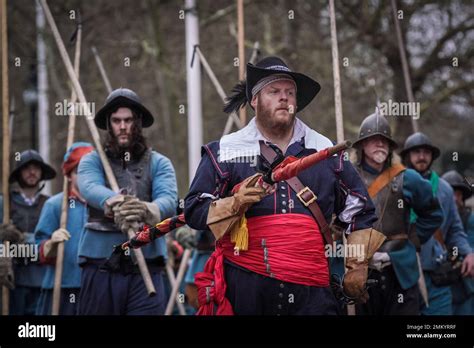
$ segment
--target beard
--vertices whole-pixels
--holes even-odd
[[[131,159],[138,159],[144,154],[148,147],[145,137],[141,134],[141,128],[133,124],[131,134],[129,137],[129,141],[125,144],[120,144],[117,136],[113,134],[112,128],[109,128],[106,140],[104,146],[107,152],[114,158],[118,158],[122,159],[128,151],[130,155]]]
[[[416,162],[413,166],[417,171],[422,173],[428,170],[430,167],[429,163],[424,161],[418,161],[420,162]]]
[[[289,117],[286,119],[281,119],[277,118],[275,114],[276,114],[277,110],[272,110],[263,106],[259,101],[257,105],[257,112],[256,112],[259,122],[264,128],[276,133],[283,132],[287,131],[294,123],[296,115],[295,113],[289,113]],[[260,96],[257,97],[260,98]]]
[[[18,184],[19,184],[21,188],[34,188],[39,184],[40,180],[41,179],[36,178],[36,180],[34,180],[34,183],[30,183],[30,180],[25,181],[20,175],[18,178]]]

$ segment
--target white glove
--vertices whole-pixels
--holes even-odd
[[[385,267],[390,265],[391,263],[389,254],[385,252],[375,252],[375,253],[369,262],[369,267],[377,270],[380,271]]]
[[[70,234],[66,229],[60,228],[53,232],[53,233],[51,237],[52,238],[47,241],[46,241],[43,247],[43,252],[45,257],[55,257],[57,252],[57,244],[68,240],[72,237],[71,236]]]

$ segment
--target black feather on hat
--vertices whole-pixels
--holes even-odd
[[[309,104],[316,95],[320,91],[321,87],[319,83],[311,78],[303,74],[291,71],[282,59],[274,56],[270,56],[262,59],[254,65],[250,63],[247,64],[246,81],[241,81],[233,87],[231,95],[226,99],[224,107],[224,112],[229,113],[237,111],[252,99],[252,90],[257,83],[262,79],[268,76],[276,74],[287,74],[295,81],[297,92],[297,110],[300,111]]]
[[[240,108],[244,107],[247,102],[246,89],[246,80],[242,80],[232,88],[231,95],[226,98],[224,108],[224,112],[229,114],[240,109]]]

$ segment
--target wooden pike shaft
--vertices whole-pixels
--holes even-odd
[[[411,79],[409,71],[408,63],[406,55],[404,43],[397,13],[397,8],[395,0],[391,0],[392,12],[395,26],[400,57],[402,64],[405,85],[407,96],[409,102],[414,103],[415,100],[411,83]],[[417,120],[411,116],[411,121],[413,132],[419,132],[419,126]]]
[[[102,78],[109,94],[112,92],[112,87],[109,79],[107,75],[101,59],[95,46],[92,46],[91,49],[94,55],[96,63],[99,69]]]
[[[238,29],[238,45],[239,67],[239,80],[243,80],[245,77],[245,45],[244,38],[245,40],[244,19],[244,4],[243,0],[237,0]],[[246,112],[245,107],[239,110],[240,121],[242,125],[246,125]]]
[[[57,252],[55,270],[55,274],[52,305],[52,315],[59,315],[60,307],[61,291],[64,257],[64,242],[60,242],[57,247]],[[60,227],[66,229],[67,225],[68,211],[68,191],[69,193],[68,177],[64,174],[63,181],[63,194],[62,207],[60,221]],[[74,65],[74,71],[78,79],[79,77],[79,72],[82,36],[82,26],[79,22],[76,41]],[[72,146],[74,139],[74,135],[76,120],[76,116],[74,113],[69,116],[68,125],[68,130],[66,151]],[[71,102],[73,106],[77,99],[77,95],[72,87],[71,96]]]
[[[190,249],[185,249],[185,250],[182,257],[181,262],[176,279],[175,284],[173,285],[171,294],[166,308],[165,315],[171,315],[176,301],[176,297],[178,293],[179,287],[184,277],[188,262],[191,255],[192,250]]]
[[[330,0],[329,2],[331,30],[331,41],[332,51],[333,69],[334,85],[335,107],[336,126],[337,134],[337,142],[342,142],[344,138],[343,117],[341,92],[340,81],[339,58],[338,51],[337,34],[335,12],[334,4],[334,0]]]
[[[343,141],[344,137],[343,116],[341,91],[340,82],[339,59],[338,50],[337,33],[334,0],[329,0],[330,25],[331,27],[331,42],[332,50],[333,70],[334,84],[335,106],[336,127],[337,135],[337,141],[339,142]],[[355,305],[348,305],[347,307],[348,315],[355,315]],[[346,244],[346,239],[343,234],[343,243]],[[347,271],[346,267],[344,271]]]
[[[224,103],[226,98],[227,97],[222,86],[218,80],[210,66],[205,57],[198,46],[195,47],[196,52],[199,56],[201,63],[207,73],[217,92],[221,98]],[[229,115],[223,135],[227,135],[230,130],[233,121],[237,126],[240,130],[243,127],[241,122],[234,111]]]
[[[169,280],[172,287],[172,289],[174,289],[176,285],[176,279],[173,272],[171,265],[168,263],[167,262],[166,268],[166,272]],[[175,301],[179,311],[180,315],[186,315],[186,312],[183,304],[177,297]],[[179,288],[179,283],[178,285],[178,290]]]
[[[3,155],[2,171],[3,211],[3,223],[10,223],[10,206],[9,193],[8,178],[10,170],[9,163],[10,146],[9,121],[9,92],[8,69],[8,48],[7,25],[7,0],[1,0],[1,38],[2,44],[1,48],[2,74],[2,117]],[[9,315],[9,289],[4,286],[2,293],[2,315]],[[9,250],[9,242],[4,243],[5,250]]]

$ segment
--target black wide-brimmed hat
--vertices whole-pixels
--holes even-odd
[[[107,129],[107,124],[110,114],[115,111],[120,107],[127,107],[137,112],[142,120],[142,127],[145,128],[149,127],[153,124],[154,120],[153,116],[149,110],[142,104],[140,99],[134,91],[126,88],[120,88],[111,92],[107,98],[104,105],[96,114],[94,120],[97,127],[101,129]]]
[[[285,74],[290,76],[296,83],[297,95],[297,111],[301,111],[308,105],[321,89],[320,84],[311,78],[301,73],[291,71],[285,62],[279,57],[271,56],[263,59],[254,65],[250,63],[247,64],[246,80],[242,81],[235,85],[230,96],[226,100],[224,111],[227,113],[237,111],[247,103],[251,101],[253,96],[252,91],[256,84],[263,79],[271,75],[280,74]]]
[[[34,150],[30,149],[23,151],[20,155],[20,160],[16,162],[15,168],[9,176],[9,183],[12,183],[18,180],[21,170],[31,163],[35,163],[35,164],[39,165],[42,170],[41,180],[50,180],[56,177],[56,171],[52,167],[45,163],[43,159],[39,153]]]

